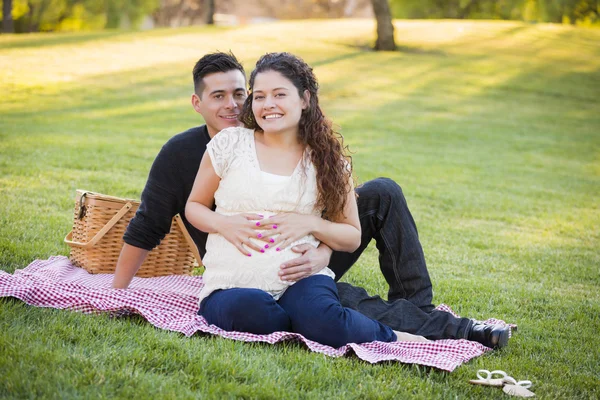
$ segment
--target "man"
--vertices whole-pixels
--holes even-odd
[[[497,327],[482,327],[465,318],[455,318],[449,313],[433,310],[432,299],[432,287],[415,225],[400,187],[390,179],[378,178],[357,188],[362,237],[361,247],[354,253],[334,252],[322,243],[318,248],[308,245],[297,246],[293,249],[299,257],[281,266],[281,280],[297,281],[328,266],[336,273],[336,281],[355,263],[372,239],[376,240],[381,271],[389,285],[388,303],[377,296],[369,297],[365,290],[345,283],[337,283],[341,303],[389,326],[393,329],[421,335],[431,339],[454,338],[465,338],[478,341],[490,347],[503,347],[508,339],[508,330]],[[124,236],[125,243],[118,261],[113,282],[114,288],[126,288],[148,254],[169,231],[173,216],[179,213],[203,257],[208,234],[196,230],[185,218],[185,205],[191,191],[207,143],[222,129],[240,124],[237,117],[248,94],[244,69],[234,55],[218,52],[203,56],[193,68],[194,92],[191,100],[194,110],[203,116],[206,125],[190,129],[170,139],[162,148],[153,164],[143,193],[140,207],[130,223]]]

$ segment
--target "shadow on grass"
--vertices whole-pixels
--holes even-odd
[[[408,54],[436,56],[448,56],[445,51],[438,49],[427,49],[420,46],[397,45],[396,53],[397,52]],[[345,42],[323,41],[327,43],[359,51],[361,53],[351,53],[357,55],[367,53],[375,53],[374,48],[366,41]],[[345,60],[343,59],[352,58],[346,55],[338,57],[333,61]]]
[[[421,47],[401,45],[397,45],[397,51],[407,54],[422,55],[434,56],[443,57],[447,57],[448,55],[446,52],[438,49],[425,49]]]
[[[352,53],[344,54],[337,56],[323,59],[311,62],[311,66],[314,68],[323,66],[331,64],[340,61],[356,58],[364,54],[361,52],[356,52]]]
[[[505,28],[495,33],[491,33],[483,38],[480,34],[468,34],[460,39],[453,40],[452,44],[445,44],[442,46],[449,49],[456,48],[463,48],[471,46],[484,45],[489,43],[508,39],[519,34],[527,32],[536,28],[532,25],[524,23],[521,25]],[[396,42],[398,43],[396,52],[413,55],[424,55],[431,56],[448,57],[449,53],[439,48],[427,48],[423,46],[410,46],[402,44],[401,29],[396,28]],[[372,41],[337,42],[335,41],[324,41],[327,43],[343,46],[348,48],[355,49],[365,52],[375,52]]]
[[[191,26],[177,29],[161,28],[148,31],[105,30],[90,32],[66,33],[44,33],[16,34],[8,37],[0,38],[0,50],[22,48],[41,48],[55,46],[82,44],[95,41],[122,38],[140,38],[173,36],[187,34],[227,31],[236,28],[224,27]]]
[[[132,107],[142,107],[149,104],[157,104],[177,99],[183,99],[189,96],[192,83],[188,81],[188,70],[183,71],[181,63],[164,64],[160,69],[153,67],[148,67],[120,73],[112,73],[100,74],[84,78],[68,84],[64,84],[62,89],[58,95],[54,93],[47,94],[42,91],[36,95],[44,100],[44,106],[33,109],[24,102],[20,110],[10,112],[10,116],[33,116],[48,112],[53,114],[58,111],[62,113],[76,113],[95,111],[106,111]],[[168,107],[162,107],[165,113],[170,114],[172,110]],[[68,99],[68,102],[55,101],[57,97]],[[148,117],[149,112],[140,112],[140,116]],[[106,116],[98,116],[98,120],[105,120]],[[78,119],[82,116],[73,115],[72,118]],[[127,116],[127,111],[122,115]]]
[[[47,35],[43,33],[19,34],[11,37],[11,41],[5,40],[0,41],[0,50],[6,49],[25,48],[40,48],[52,46],[80,44],[97,40],[112,39],[118,37],[130,35],[130,33],[123,31],[98,31],[100,32],[80,33],[53,33]]]

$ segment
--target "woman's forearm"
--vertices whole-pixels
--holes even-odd
[[[192,201],[188,201],[185,208],[185,214],[188,221],[196,228],[201,231],[208,233],[218,233],[218,228],[222,222],[224,216],[213,211],[203,204]]]
[[[347,252],[354,252],[360,247],[361,241],[361,228],[355,194],[353,190],[347,193],[346,203],[342,212],[337,221],[331,221],[319,218],[315,221],[312,233],[319,240],[329,246],[332,250]]]
[[[354,226],[346,223],[337,223],[319,218],[315,222],[314,228],[312,232],[313,236],[331,248],[332,250],[346,252],[354,252],[361,245],[361,231]]]

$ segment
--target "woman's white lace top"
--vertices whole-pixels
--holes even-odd
[[[267,173],[260,170],[255,146],[254,131],[249,129],[236,127],[223,130],[210,141],[207,148],[214,170],[221,179],[219,186],[215,193],[216,212],[225,215],[244,213],[263,214],[265,218],[281,212],[291,212],[321,216],[321,210],[316,208],[317,192],[316,171],[306,151],[291,176],[287,177]],[[278,299],[291,283],[280,281],[278,274],[282,263],[298,257],[300,253],[294,253],[290,248],[296,245],[306,243],[317,247],[320,242],[311,235],[304,237],[278,252],[273,247],[262,253],[249,249],[252,255],[249,257],[243,254],[232,244],[219,234],[210,233],[207,240],[206,254],[202,261],[206,269],[203,276],[205,285],[200,293],[200,302],[215,290],[233,288],[256,288],[266,291]],[[326,268],[319,273],[333,278],[334,274],[330,269]],[[258,246],[264,246],[264,242],[256,240]]]

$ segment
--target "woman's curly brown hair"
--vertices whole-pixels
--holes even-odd
[[[302,99],[306,90],[310,93],[310,100],[307,108],[303,110],[299,123],[299,138],[302,143],[310,148],[311,160],[317,170],[317,185],[318,189],[317,206],[324,210],[322,217],[333,221],[343,215],[343,210],[346,205],[347,195],[352,189],[352,160],[348,153],[348,149],[343,143],[343,137],[333,129],[332,124],[324,115],[319,105],[318,98],[318,83],[311,67],[300,58],[289,53],[281,53],[267,53],[258,60],[249,80],[250,90],[254,88],[254,82],[258,73],[270,71],[276,71],[292,82],[297,89],[299,95]],[[262,131],[252,111],[252,94],[246,100],[239,118],[247,128]]]

